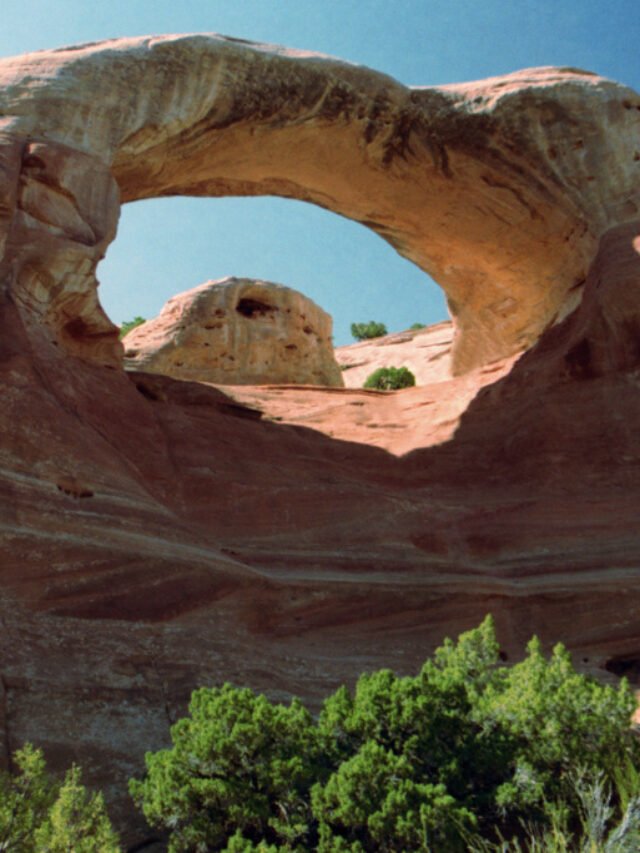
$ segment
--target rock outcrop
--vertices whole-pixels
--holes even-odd
[[[125,366],[130,369],[163,374],[181,379],[219,384],[306,384],[343,387],[342,375],[333,353],[331,316],[298,291],[275,283],[229,277],[218,281],[210,281],[174,297],[164,305],[158,317],[133,329],[125,338]]]
[[[4,758],[26,739],[42,745],[53,765],[83,764],[87,781],[106,788],[118,823],[130,827],[124,843],[145,844],[126,793],[126,778],[141,769],[144,751],[167,743],[168,729],[195,686],[233,680],[284,698],[295,692],[314,704],[338,683],[381,665],[412,672],[437,643],[494,613],[500,640],[512,660],[535,631],[547,645],[563,639],[583,669],[608,677],[639,668],[640,467],[638,134],[640,97],[622,86],[572,69],[538,69],[475,84],[411,90],[378,73],[329,59],[210,36],[135,38],[0,61],[0,728]],[[336,388],[225,388],[122,369],[123,349],[96,299],[95,267],[115,233],[119,201],[178,193],[208,195],[271,193],[311,201],[367,224],[439,280],[449,295],[455,325],[452,377],[395,394]]]
[[[365,381],[375,370],[385,367],[407,367],[415,376],[417,385],[425,385],[452,379],[452,348],[454,335],[453,324],[449,322],[443,322],[436,325],[419,329],[410,329],[336,348],[335,357],[341,369],[345,386],[351,388],[362,388]]]
[[[0,60],[3,212],[0,231],[6,232],[3,279],[21,303],[25,320],[46,321],[50,336],[69,351],[107,364],[122,358],[115,333],[96,303],[94,270],[113,234],[121,201],[168,195],[277,195],[310,201],[367,225],[435,278],[445,289],[456,325],[454,368],[459,373],[526,348],[579,303],[590,264],[605,231],[638,215],[640,99],[634,91],[595,75],[570,68],[533,69],[472,84],[410,89],[382,74],[322,56],[205,35],[124,39]]]

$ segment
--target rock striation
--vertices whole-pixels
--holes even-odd
[[[141,770],[144,751],[162,746],[194,687],[233,679],[283,699],[294,693],[315,704],[340,682],[382,665],[413,672],[436,644],[494,613],[502,646],[513,660],[534,632],[548,645],[564,640],[583,669],[608,677],[640,671],[640,541],[636,527],[640,502],[640,330],[639,95],[624,87],[575,69],[535,69],[479,83],[411,90],[382,74],[328,58],[206,35],[118,40],[0,61],[0,594],[0,761],[27,739],[42,745],[53,766],[82,763],[89,782],[105,788],[128,847],[150,844],[125,792],[127,777]],[[225,387],[122,369],[123,348],[97,301],[95,267],[113,239],[121,201],[181,193],[199,195],[277,194],[310,201],[362,222],[436,277],[448,293],[453,316],[452,374],[395,394],[329,387]]]
[[[158,317],[130,331],[124,342],[126,368],[188,380],[224,384],[306,384],[343,387],[342,375],[333,354],[331,317],[312,301],[297,291],[274,283],[230,277],[216,281],[210,281],[174,297],[165,304]]]

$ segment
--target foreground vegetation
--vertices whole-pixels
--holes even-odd
[[[131,793],[150,823],[169,832],[171,851],[221,850],[232,851],[435,851],[546,850],[635,851],[640,849],[639,748],[628,724],[636,702],[625,682],[617,690],[575,673],[568,653],[559,645],[547,660],[537,640],[530,641],[525,659],[512,667],[502,666],[492,623],[489,617],[480,627],[439,648],[416,677],[398,677],[388,670],[361,676],[353,693],[342,687],[326,700],[317,721],[296,699],[289,706],[271,703],[266,697],[228,685],[194,692],[188,716],[171,728],[173,748],[147,755],[147,776],[130,784]]]
[[[118,853],[120,847],[107,815],[101,794],[90,794],[82,784],[80,770],[74,766],[65,775],[62,781],[56,780],[47,773],[42,752],[28,745],[13,755],[14,773],[0,773],[0,850],[15,853]]]
[[[265,696],[232,685],[194,691],[188,715],[171,728],[172,748],[146,755],[146,778],[129,782],[131,794],[151,824],[165,831],[171,851],[226,851],[232,853],[291,851],[347,852],[402,851],[537,853],[636,853],[640,848],[640,749],[629,723],[636,701],[625,681],[616,689],[577,674],[565,649],[558,645],[548,659],[534,638],[523,661],[510,667],[503,664],[490,617],[478,628],[443,644],[415,677],[397,677],[389,669],[361,676],[353,692],[343,687],[326,700],[316,720],[297,699],[286,705],[270,702]],[[0,850],[89,853],[119,850],[100,795],[87,793],[74,766],[59,783],[47,776],[42,753],[28,746],[14,754],[15,773],[0,775]]]

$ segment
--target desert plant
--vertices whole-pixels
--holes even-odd
[[[410,330],[419,330],[425,328],[426,328],[425,324],[418,322],[417,322],[409,326]]]
[[[170,832],[170,851],[303,851],[369,853],[376,851],[526,851],[590,849],[602,853],[625,853],[635,847],[640,819],[638,781],[639,747],[629,725],[636,699],[625,681],[617,689],[578,674],[561,645],[547,658],[534,638],[523,661],[510,667],[503,664],[490,617],[477,628],[443,644],[415,677],[399,677],[389,670],[361,675],[353,691],[343,687],[326,700],[317,721],[295,699],[288,707],[232,685],[195,691],[188,716],[172,727],[173,748],[146,756],[147,778],[129,783],[134,797],[151,823]],[[621,768],[630,767],[622,787],[617,781]],[[581,838],[592,846],[573,847]]]
[[[635,788],[636,794],[626,803],[618,797],[618,808],[614,806],[611,790],[600,772],[588,777],[583,771],[572,776],[575,798],[580,804],[578,823],[572,831],[569,826],[568,811],[564,802],[545,803],[546,822],[522,821],[519,834],[508,840],[499,832],[499,841],[491,841],[474,834],[468,836],[468,853],[575,853],[636,853],[640,848],[640,789]]]
[[[354,338],[359,341],[371,339],[383,336],[387,334],[387,328],[383,323],[377,322],[373,320],[365,323],[351,323],[351,333]]]
[[[363,386],[365,388],[383,390],[395,390],[415,386],[416,383],[414,374],[408,368],[403,366],[398,368],[394,367],[383,367],[376,370],[367,378]]]
[[[120,848],[106,812],[101,794],[88,792],[81,782],[80,769],[74,765],[66,774],[61,782],[48,775],[42,752],[27,744],[13,755],[14,773],[0,772],[0,850],[15,853],[68,853],[117,853]]]
[[[293,850],[307,837],[310,820],[310,788],[323,774],[319,734],[308,711],[295,699],[289,706],[270,703],[264,696],[226,684],[221,688],[196,690],[192,696],[189,708],[190,716],[179,721],[170,729],[174,748],[146,756],[147,776],[143,781],[131,781],[129,790],[151,824],[172,829],[170,851],[225,849],[243,850],[241,843],[289,844]]]
[[[120,339],[124,338],[131,330],[145,323],[146,319],[140,316],[136,316],[131,320],[122,322],[120,327],[120,331],[119,335]]]

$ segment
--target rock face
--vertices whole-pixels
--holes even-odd
[[[341,369],[345,386],[351,388],[361,388],[366,380],[375,370],[385,367],[407,367],[415,376],[417,385],[424,385],[449,380],[452,376],[452,349],[454,334],[453,323],[443,322],[436,325],[415,330],[408,330],[336,348],[335,357]]]
[[[158,317],[133,329],[124,339],[126,368],[188,380],[224,384],[307,384],[343,387],[342,375],[333,354],[331,317],[303,294],[282,285],[250,279],[229,278],[208,282],[174,297],[166,303]]]
[[[314,704],[338,683],[382,665],[413,672],[435,645],[493,613],[505,652],[514,660],[535,631],[547,645],[563,639],[584,669],[602,674],[639,671],[640,347],[639,95],[619,85],[572,69],[539,69],[463,86],[411,90],[380,74],[333,60],[209,36],[130,39],[0,61],[0,729],[3,760],[26,739],[42,745],[54,767],[81,762],[90,782],[106,787],[117,821],[130,829],[124,843],[146,843],[125,791],[125,779],[141,769],[144,751],[162,745],[194,686],[232,680],[284,698],[295,692]],[[202,195],[271,193],[312,201],[368,225],[443,283],[454,314],[453,376],[397,393],[330,388],[226,388],[122,369],[123,349],[96,299],[95,267],[115,232],[119,200],[180,193]]]
[[[530,346],[546,328],[566,316],[580,301],[587,272],[603,232],[638,215],[640,101],[636,92],[592,74],[569,68],[533,69],[473,84],[409,89],[383,74],[321,56],[205,35],[125,39],[0,60],[3,206],[2,231],[8,231],[3,279],[21,302],[25,321],[46,323],[50,337],[69,351],[105,364],[122,358],[115,333],[96,303],[94,269],[113,234],[121,201],[168,195],[279,195],[313,202],[369,226],[408,258],[429,272],[445,289],[456,325],[454,368],[460,373]]]

